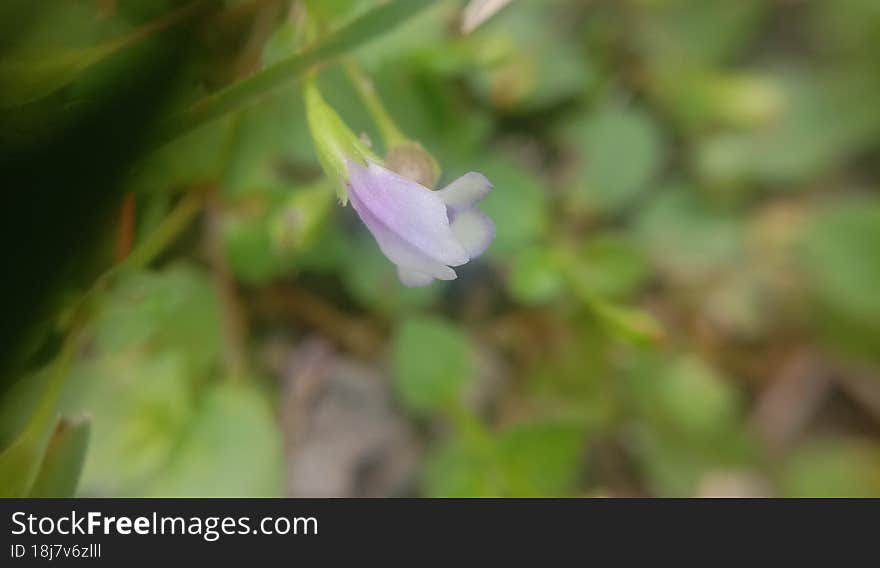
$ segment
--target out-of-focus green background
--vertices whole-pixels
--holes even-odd
[[[445,183],[470,170],[482,171],[495,185],[483,208],[497,224],[497,237],[486,256],[459,269],[459,280],[406,290],[352,210],[340,207],[315,157],[297,82],[141,157],[125,181],[123,202],[95,255],[107,265],[147,240],[187,198],[196,203],[182,230],[147,266],[117,274],[101,292],[69,369],[60,409],[65,416],[91,416],[91,435],[77,494],[125,496],[266,495],[579,496],[880,496],[880,4],[875,0],[516,0],[471,34],[460,33],[461,2],[443,0],[351,52],[400,128],[437,158]],[[227,2],[215,28],[201,39],[185,79],[188,101],[290,55],[301,45],[305,20],[331,31],[374,8],[372,1],[259,1]],[[29,41],[72,50],[102,44],[162,15],[175,3],[75,0],[45,14]],[[331,62],[320,69],[321,91],[346,122],[383,154],[382,138],[340,65]],[[51,96],[66,104],[101,87],[102,62]],[[24,420],[7,406],[0,418],[4,443]],[[89,280],[66,287],[71,301],[88,291]]]

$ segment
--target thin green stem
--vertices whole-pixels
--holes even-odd
[[[190,223],[203,207],[207,200],[210,192],[202,188],[191,191],[181,199],[173,210],[162,222],[157,229],[142,242],[120,266],[124,267],[143,268],[147,266],[166,248],[171,244]]]
[[[376,92],[373,82],[352,59],[346,59],[343,64],[346,73],[353,84],[378,128],[387,148],[404,144],[409,141],[393,120]]]

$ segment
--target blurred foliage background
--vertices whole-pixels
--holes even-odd
[[[3,495],[53,495],[76,494],[120,496],[880,496],[880,2],[871,0],[515,0],[470,34],[461,32],[463,2],[228,0],[197,9],[162,0],[72,0],[31,3],[12,0],[0,20],[0,112],[7,279],[4,377],[0,400],[0,483]],[[315,158],[296,78],[248,104],[177,136],[165,118],[230,85],[245,84],[267,66],[296,58],[317,35],[332,46],[318,76],[323,93],[348,124],[384,154],[380,134],[336,56],[359,63],[399,127],[435,157],[447,182],[472,169],[484,173],[496,186],[483,207],[497,224],[497,238],[482,259],[461,268],[456,281],[407,290],[349,206],[341,209]]]

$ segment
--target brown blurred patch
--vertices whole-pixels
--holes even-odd
[[[290,355],[283,378],[282,417],[288,473],[287,493],[294,497],[368,497],[397,496],[409,493],[413,483],[420,452],[411,428],[393,403],[389,381],[380,371],[338,354],[324,339],[312,338],[301,342]]]

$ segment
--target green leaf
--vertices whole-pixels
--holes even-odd
[[[189,431],[180,443],[175,455],[149,490],[151,495],[169,497],[269,497],[281,495],[283,474],[282,444],[280,430],[270,407],[263,394],[250,384],[223,384],[215,387],[208,392]]]
[[[599,320],[606,328],[611,335],[629,342],[635,345],[646,346],[658,343],[664,336],[664,331],[660,323],[648,312],[643,309],[615,304],[601,299],[591,297],[586,300]]]
[[[880,454],[875,446],[862,441],[850,440],[820,439],[796,450],[783,468],[781,482],[783,494],[788,497],[811,498],[876,497],[880,496]]]
[[[45,454],[39,473],[29,494],[30,497],[45,498],[62,498],[73,497],[76,491],[89,443],[91,420],[86,418],[71,420],[62,418],[58,422]]]
[[[196,370],[212,363],[220,349],[220,324],[216,291],[207,273],[188,263],[177,263],[158,271],[133,271],[122,274],[106,299],[96,319],[96,341],[98,348],[110,353],[144,345],[148,342],[151,348],[159,350],[163,348],[176,349],[183,345],[187,346],[186,356]]]
[[[816,289],[824,299],[847,316],[856,319],[864,318],[880,320],[880,296],[877,292],[877,284],[880,280],[880,200],[867,200],[846,204],[821,212],[812,225],[805,239],[804,248],[804,261]]]
[[[52,430],[56,415],[56,408],[73,359],[75,354],[80,334],[77,330],[70,333],[56,358],[49,368],[49,374],[38,404],[31,415],[24,429],[15,441],[0,453],[0,497],[21,497],[26,496],[38,473]]]
[[[633,447],[633,454],[644,470],[647,484],[660,495],[679,496],[693,495],[698,483],[708,471],[740,469],[755,461],[757,452],[756,444],[743,422],[743,400],[739,391],[706,362],[692,355],[673,357],[666,352],[631,352],[633,368],[624,375],[626,386],[624,390],[634,403],[632,409],[637,417],[628,435]]]
[[[640,244],[652,258],[653,262],[680,282],[688,283],[726,268],[742,254],[744,236],[739,219],[714,207],[703,199],[696,188],[686,184],[673,184],[662,189],[639,214],[636,231]]]
[[[543,247],[538,246],[527,249],[513,259],[509,280],[510,294],[518,301],[524,304],[533,305],[544,304],[560,296],[565,291],[565,277],[559,265],[559,259],[550,251]]]
[[[583,424],[575,421],[553,419],[535,421],[514,426],[496,435],[492,435],[482,430],[463,432],[443,445],[428,458],[425,475],[425,492],[432,497],[542,497],[565,496],[574,486],[585,445]]]
[[[640,250],[626,238],[617,235],[605,234],[592,239],[582,248],[578,256],[572,259],[570,271],[574,273],[580,287],[594,295],[610,298],[623,298],[635,292],[644,282],[649,274],[647,263]]]
[[[837,70],[820,74],[795,68],[775,73],[774,87],[778,92],[778,107],[772,120],[766,120],[762,127],[744,131],[723,131],[706,138],[699,147],[696,161],[702,174],[714,183],[759,183],[781,189],[795,190],[809,186],[809,182],[842,166],[862,149],[872,147],[880,130],[880,112],[871,102],[877,98],[878,86],[861,71]]]
[[[655,352],[636,360],[636,368],[629,378],[629,390],[655,427],[664,429],[680,444],[705,441],[712,445],[721,436],[726,436],[736,424],[742,410],[742,400],[739,392],[712,367],[696,356],[686,355],[663,359]]]
[[[519,2],[494,16],[490,22],[475,33],[475,53],[469,58],[480,63],[485,60],[485,68],[470,74],[477,94],[501,111],[514,112],[527,112],[552,107],[572,98],[580,96],[596,84],[597,74],[591,54],[578,49],[577,41],[568,41],[557,25],[564,9],[544,2]]]
[[[473,355],[466,336],[458,329],[446,321],[431,317],[421,317],[404,320],[392,342],[391,357],[397,391],[404,405],[414,413],[424,413],[440,409],[454,402],[461,393],[462,389],[474,373]]]
[[[715,432],[732,424],[736,419],[741,401],[732,387],[709,366],[697,358],[685,357],[672,365],[659,386],[657,403],[680,427],[682,431],[699,435]]]
[[[573,488],[585,447],[584,428],[579,422],[554,420],[545,420],[515,426],[503,432],[499,437],[498,444],[501,467],[508,490],[507,496],[520,497],[541,497],[564,496]]]
[[[490,255],[504,258],[516,256],[526,247],[536,242],[543,234],[547,227],[549,220],[547,196],[541,183],[515,162],[492,157],[482,162],[473,164],[473,168],[485,174],[495,188],[479,206],[489,217],[496,220],[496,237],[488,251]]]
[[[8,447],[24,429],[31,416],[39,404],[46,387],[47,381],[51,374],[51,365],[42,368],[30,374],[19,377],[8,389],[0,399],[0,449]]]
[[[98,353],[96,360],[81,363],[72,381],[82,386],[70,395],[64,411],[84,412],[94,416],[90,446],[81,482],[83,493],[104,496],[122,496],[143,494],[145,484],[157,476],[167,464],[170,457],[193,421],[195,384],[202,378],[189,370],[184,348],[177,351]]]
[[[494,451],[491,447],[487,449],[457,439],[453,439],[435,450],[427,459],[423,483],[425,494],[430,497],[443,498],[488,497],[504,497],[501,478]]]
[[[824,312],[819,314],[821,331],[836,344],[849,350],[876,355],[880,342],[880,296],[876,286],[880,279],[880,200],[864,200],[840,205],[823,211],[813,220],[804,238],[802,247],[801,262],[809,277],[809,286]]]
[[[585,116],[581,123],[575,124],[572,136],[581,156],[582,185],[580,189],[588,204],[604,211],[614,211],[629,204],[636,195],[647,189],[663,162],[663,149],[659,130],[650,115],[638,109],[623,106],[619,103],[611,103],[599,108],[595,114]]]

